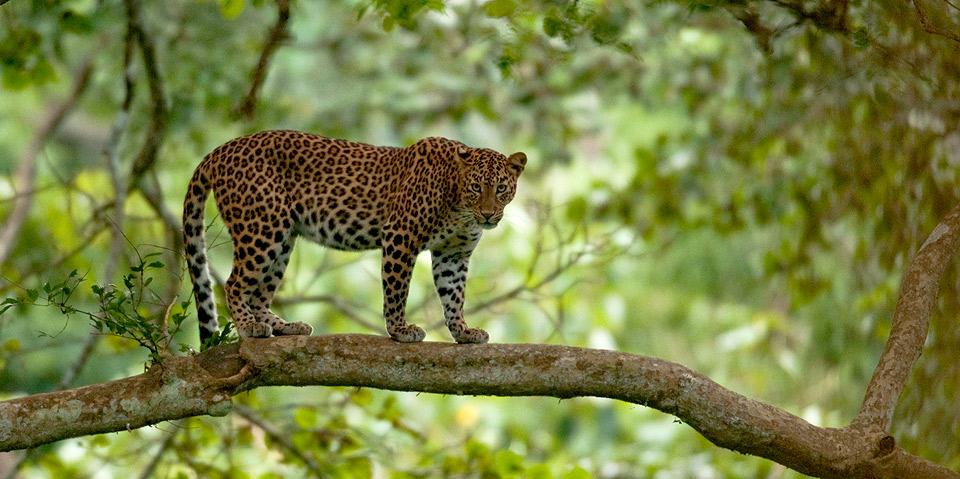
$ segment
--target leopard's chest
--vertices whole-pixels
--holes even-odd
[[[481,237],[483,231],[468,212],[459,213],[453,212],[443,219],[429,236],[423,249],[434,251],[454,249],[463,250],[472,250]]]

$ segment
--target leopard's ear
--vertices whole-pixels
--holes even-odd
[[[514,153],[508,157],[508,163],[511,169],[518,175],[523,172],[527,159],[526,154],[522,152]]]
[[[462,161],[466,162],[470,159],[471,153],[470,149],[464,145],[461,144],[457,146],[456,154],[458,158]]]
[[[458,143],[455,147],[454,159],[458,165],[462,168],[467,168],[474,163],[473,149],[462,144]]]

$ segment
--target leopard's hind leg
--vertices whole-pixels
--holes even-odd
[[[233,270],[225,285],[227,302],[238,333],[242,337],[268,337],[272,335],[297,334],[310,334],[313,328],[303,323],[287,323],[270,311],[269,306],[280,280],[292,247],[291,231],[293,223],[289,210],[280,200],[277,185],[265,180],[246,194],[258,199],[255,204],[245,204],[243,209],[233,207],[235,198],[228,196],[222,200],[218,196],[218,203],[234,243]]]
[[[296,238],[287,231],[273,237],[281,241],[268,254],[268,261],[276,250],[275,257],[271,260],[258,288],[251,297],[250,304],[257,316],[271,326],[273,335],[311,335],[313,328],[304,322],[287,322],[269,310],[275,293],[284,275]]]

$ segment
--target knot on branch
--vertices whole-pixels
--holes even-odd
[[[886,456],[893,452],[896,446],[896,442],[894,438],[890,435],[886,435],[878,441],[876,449],[874,453],[874,458],[878,458]]]

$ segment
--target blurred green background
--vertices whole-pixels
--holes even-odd
[[[96,308],[88,285],[118,282],[140,255],[157,253],[167,266],[155,273],[142,314],[159,316],[172,299],[190,294],[175,243],[183,193],[192,169],[207,151],[232,137],[262,129],[290,128],[377,144],[406,145],[423,136],[441,135],[506,152],[525,151],[531,161],[501,226],[486,234],[473,258],[467,293],[468,321],[489,331],[495,342],[549,343],[621,350],[680,362],[749,397],[773,404],[820,426],[844,426],[854,416],[886,338],[903,267],[944,213],[957,204],[960,155],[960,43],[923,31],[912,3],[852,1],[655,1],[651,2],[468,0],[293,1],[284,39],[269,62],[253,116],[236,115],[279,8],[273,2],[176,0],[139,5],[139,29],[129,30],[128,3],[117,1],[14,0],[0,7],[0,216],[7,224],[19,198],[30,210],[0,268],[2,294],[10,297],[78,270],[86,278],[72,300],[80,307]],[[66,440],[31,452],[0,455],[0,472],[28,477],[300,477],[321,472],[329,477],[786,478],[803,476],[765,460],[717,448],[671,416],[635,405],[598,399],[451,397],[340,388],[263,388],[235,398],[244,407],[224,418],[194,418],[135,431]],[[0,317],[0,398],[110,380],[142,372],[148,353],[128,339],[91,335],[87,319],[42,307],[15,307]],[[898,406],[892,433],[905,449],[952,468],[960,468],[960,327],[960,276],[949,268],[926,347]],[[300,241],[274,310],[284,317],[311,323],[318,333],[381,333],[379,255],[334,252]],[[407,308],[411,321],[430,328],[428,340],[449,341],[429,274],[429,255],[420,256]],[[219,219],[207,231],[212,264],[221,278],[229,273],[230,243]],[[56,129],[44,137],[42,127],[88,65],[90,77]],[[956,32],[960,11],[949,2],[926,1],[926,14],[934,24]],[[193,308],[175,342],[197,348]],[[125,71],[132,87],[126,109]]]

